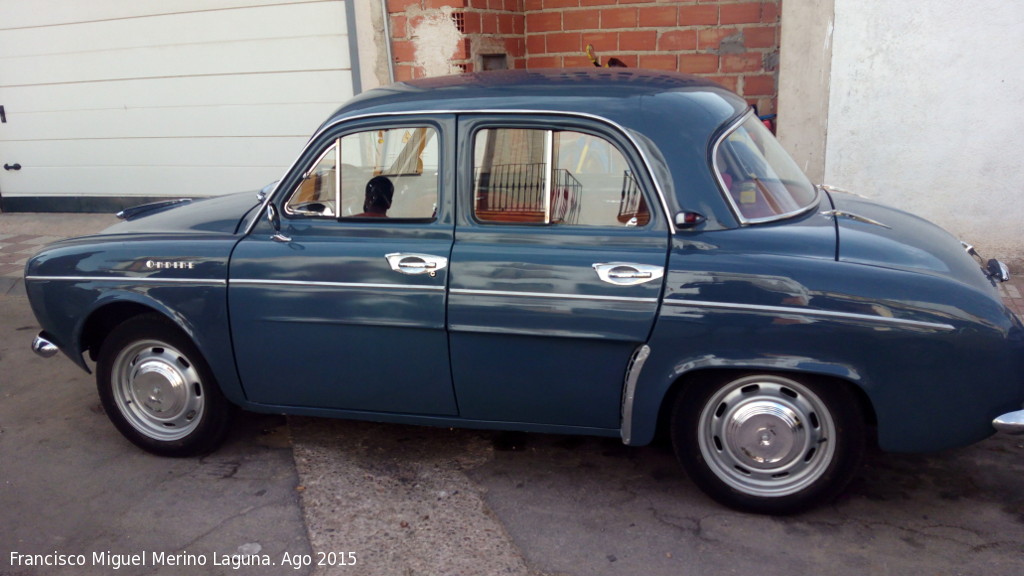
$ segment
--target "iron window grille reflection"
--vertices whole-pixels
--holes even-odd
[[[524,223],[545,223],[574,224],[578,223],[583,185],[566,169],[554,169],[550,171],[550,202],[546,202],[545,194],[547,187],[546,178],[547,162],[494,165],[485,170],[478,167],[475,179],[477,183],[476,214],[479,219],[486,221]]]

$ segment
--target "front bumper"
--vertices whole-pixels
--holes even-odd
[[[47,338],[43,332],[40,332],[34,339],[32,343],[32,350],[38,355],[45,358],[53,357],[59,351],[58,347]]]
[[[1020,410],[1002,415],[993,420],[993,426],[997,431],[1009,434],[1024,434],[1024,410]]]

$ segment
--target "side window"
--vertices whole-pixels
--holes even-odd
[[[605,139],[581,132],[528,129],[497,128],[477,131],[474,138],[474,215],[480,222],[588,226],[644,226],[650,221],[650,215],[640,187],[621,152]]]
[[[385,218],[431,220],[435,215],[438,197],[439,175],[439,150],[437,133],[433,128],[412,126],[369,130],[346,135],[334,141],[305,175],[285,205],[285,212],[291,215],[346,219]]]

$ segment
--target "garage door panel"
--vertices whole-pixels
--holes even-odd
[[[61,111],[74,111],[104,109],[127,109],[175,107],[184,108],[225,105],[274,105],[284,103],[316,103],[337,105],[353,95],[353,87],[347,70],[322,71],[305,70],[296,72],[221,76],[158,78],[143,81],[129,80],[75,84],[13,87],[3,89],[5,110],[12,128],[16,128],[16,119],[22,114]]]
[[[74,83],[129,79],[139,79],[267,72],[295,71],[307,69],[314,65],[317,69],[350,69],[347,45],[344,36],[328,36],[257,40],[223,43],[214,46],[194,44],[108,51],[26,57],[0,60],[0,73],[4,86]],[[307,59],[295,57],[300,54],[311,56]]]
[[[105,0],[101,2],[70,1],[62,3],[59,10],[40,10],[39,2],[32,2],[24,0],[0,0],[0,14],[4,14],[4,20],[0,25],[0,30],[15,27],[37,27],[58,24],[71,24],[92,21],[99,21],[159,15],[226,10],[264,5],[313,4],[330,2],[334,0],[175,0],[171,2],[164,0]]]
[[[143,138],[131,140],[129,146],[122,140],[26,141],[18,147],[17,160],[25,171],[47,168],[71,168],[103,166],[117,168],[129,166],[196,167],[274,167],[283,171],[288,163],[299,153],[308,138],[301,137],[248,138]]]
[[[0,0],[0,102],[5,108],[7,122],[0,125],[0,158],[23,166],[19,172],[0,172],[0,189],[6,206],[10,198],[40,196],[204,196],[258,188],[279,177],[323,119],[355,93],[346,3],[340,0],[175,0],[107,0],[103,2],[57,2],[41,10],[39,4],[15,0]]]
[[[58,25],[0,30],[0,53],[7,59],[51,55],[77,54],[84,51],[101,53],[142,48],[175,46],[183,44],[202,45],[231,42],[302,37],[335,36],[345,29],[344,3],[339,2],[319,2],[287,6],[265,6],[210,12],[184,13]],[[188,30],[188,37],[182,37],[182,30]]]
[[[263,105],[183,108],[159,108],[116,110],[96,110],[26,114],[18,116],[18,126],[4,132],[10,134],[9,142],[29,140],[61,140],[77,138],[102,139],[152,137],[162,138],[238,136],[261,137],[280,135],[297,136],[304,134],[309,135],[335,107],[330,104],[278,104],[271,109]]]
[[[203,167],[131,166],[111,168],[102,166],[98,167],[56,168],[32,168],[31,178],[26,178],[25,169],[18,176],[9,179],[16,196],[69,196],[69,188],[73,188],[77,195],[98,196],[133,196],[146,197],[159,196],[182,197],[214,196],[233,192],[256,190],[269,183],[280,178],[284,169],[275,167]]]

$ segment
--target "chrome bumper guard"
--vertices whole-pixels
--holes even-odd
[[[59,351],[58,347],[46,338],[44,337],[44,333],[41,333],[35,337],[32,343],[32,348],[33,352],[42,357],[47,358],[53,357]]]
[[[1024,410],[1020,410],[1002,415],[993,420],[993,426],[997,431],[1013,435],[1024,434]]]

